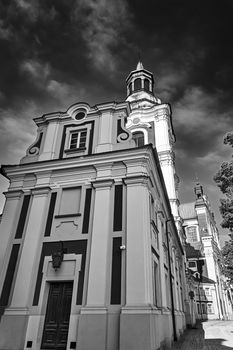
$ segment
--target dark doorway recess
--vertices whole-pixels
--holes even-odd
[[[71,305],[73,286],[73,282],[58,282],[54,283],[50,283],[50,288],[48,298],[44,327],[42,340],[41,349],[49,349],[64,350],[66,349],[68,333],[69,328],[69,324]]]

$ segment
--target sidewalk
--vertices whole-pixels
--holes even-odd
[[[179,340],[173,344],[171,350],[228,350],[233,349],[233,321],[220,321],[216,320],[214,321],[208,321],[197,324],[196,329],[190,329],[186,330]]]

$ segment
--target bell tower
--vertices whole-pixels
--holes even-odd
[[[134,108],[134,102],[145,105],[158,104],[162,102],[159,99],[155,97],[153,91],[154,85],[154,81],[153,74],[144,68],[142,62],[139,61],[137,65],[136,70],[131,71],[126,80],[127,88],[127,97],[126,101],[131,102],[131,107]]]
[[[178,209],[179,204],[178,195],[178,191],[179,179],[175,170],[175,155],[173,150],[173,146],[175,141],[175,136],[172,121],[172,113],[170,104],[166,103],[162,103],[160,99],[154,94],[154,78],[152,73],[144,68],[142,63],[139,61],[135,70],[131,71],[126,80],[127,88],[127,96],[126,101],[130,102],[131,111],[127,123],[127,127],[132,133],[135,146],[139,147],[146,144],[152,144],[157,151],[171,207],[173,215],[177,224],[178,231],[181,231],[181,221]]]

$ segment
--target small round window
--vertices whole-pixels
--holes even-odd
[[[86,111],[82,110],[83,111],[78,111],[75,116],[76,121],[77,120],[81,120],[84,119],[86,115]]]

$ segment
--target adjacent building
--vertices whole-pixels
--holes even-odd
[[[127,100],[121,103],[111,102],[90,106],[86,103],[76,103],[63,112],[50,113],[34,119],[37,129],[37,138],[17,165],[2,165],[1,173],[10,181],[1,222],[0,269],[0,349],[32,349],[123,350],[134,349],[154,350],[170,344],[183,332],[186,323],[184,303],[185,293],[185,268],[184,236],[177,192],[179,180],[175,170],[175,158],[173,148],[175,138],[172,122],[170,105],[162,103],[154,94],[154,76],[139,63],[136,69],[130,73],[127,79]]]
[[[179,209],[180,214],[184,221],[183,224],[185,229],[187,241],[185,247],[187,262],[187,267],[196,280],[196,284],[192,290],[194,294],[194,298],[196,303],[197,318],[202,319],[232,319],[232,301],[227,289],[226,279],[221,270],[222,261],[219,240],[219,235],[214,217],[207,197],[201,185],[197,183],[194,188],[195,196],[195,201],[190,203],[181,204]]]

